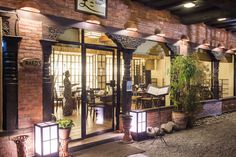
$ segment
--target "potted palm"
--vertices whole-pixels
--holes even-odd
[[[69,139],[70,135],[71,129],[74,125],[74,124],[73,120],[69,119],[60,119],[56,121],[58,123],[59,127],[59,138],[63,140],[65,139]]]
[[[171,72],[171,86],[170,95],[171,101],[172,101],[175,108],[173,112],[172,113],[172,119],[176,124],[178,129],[185,129],[187,125],[188,120],[192,120],[193,118],[193,114],[196,110],[197,106],[200,102],[201,98],[202,87],[202,83],[204,82],[206,76],[205,72],[208,70],[205,66],[200,63],[196,56],[176,56],[173,60],[171,67],[170,74]]]

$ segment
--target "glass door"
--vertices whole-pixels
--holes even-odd
[[[112,49],[106,48],[94,47],[90,45],[85,48],[86,52],[86,62],[85,66],[86,84],[86,101],[85,105],[86,117],[86,137],[91,135],[96,134],[107,131],[110,131],[114,129],[114,108],[116,103],[115,94],[115,59],[114,57],[116,52]]]

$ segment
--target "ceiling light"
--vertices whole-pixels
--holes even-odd
[[[197,5],[191,2],[187,2],[189,3],[185,3],[184,6],[186,8],[192,8],[196,6]]]
[[[99,25],[101,24],[101,22],[98,17],[94,15],[90,15],[90,17],[89,15],[86,21],[86,22]]]
[[[218,18],[217,21],[223,21],[227,20],[227,18]]]
[[[137,31],[138,29],[136,23],[133,21],[127,21],[124,26],[125,29],[131,31]]]

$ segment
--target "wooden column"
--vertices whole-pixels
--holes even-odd
[[[0,81],[0,94],[1,92],[0,99],[0,130],[4,129],[2,128],[3,124],[3,94],[2,96],[3,90],[3,85],[2,83],[4,82]],[[2,55],[2,19],[0,16],[0,45],[1,49],[0,50],[0,55],[1,53]],[[0,80],[4,80],[1,78],[3,77],[2,74],[2,64],[3,66],[2,62],[2,58],[3,56],[1,55],[0,58]]]
[[[213,93],[214,99],[218,99],[219,97],[219,62],[218,60],[214,60],[213,63],[212,69],[213,75],[212,81],[213,87]]]
[[[235,77],[236,73],[236,62],[235,58],[236,60],[236,55],[233,55],[234,67],[234,73],[233,74],[234,78],[233,76],[234,82],[233,86],[234,90],[234,96],[236,96],[236,75]]]
[[[41,42],[43,53],[43,121],[47,121],[51,120],[51,114],[54,113],[54,100],[53,96],[54,94],[53,89],[54,91],[53,83],[53,79],[50,75],[49,67],[50,65],[49,60],[52,53],[52,45],[55,44],[55,41],[51,40],[43,40],[39,41]]]
[[[132,92],[133,91],[127,91],[127,82],[132,80],[131,77],[131,67],[132,53],[136,50],[138,46],[145,42],[145,40],[143,39],[136,38],[125,36],[114,34],[107,33],[106,35],[117,44],[118,48],[119,51],[120,49],[123,53],[124,65],[125,72],[124,70],[124,75],[122,83],[122,108],[123,116],[122,114],[123,126],[124,133],[123,140],[124,142],[128,143],[132,141],[132,139],[130,135],[131,122],[132,118],[130,115],[131,106]]]
[[[3,107],[3,117],[4,121],[3,125],[3,129],[8,130],[13,130],[18,128],[18,66],[17,66],[19,42],[20,42],[22,38],[13,36],[3,36],[3,57]]]

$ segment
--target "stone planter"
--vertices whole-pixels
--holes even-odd
[[[176,111],[172,111],[172,119],[175,124],[176,124],[176,128],[180,130],[186,129],[188,120],[188,115],[184,112]]]

